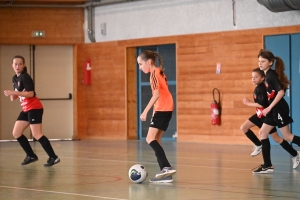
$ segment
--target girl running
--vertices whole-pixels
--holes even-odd
[[[269,132],[276,126],[279,128],[283,136],[286,141],[294,143],[300,146],[300,137],[296,136],[291,133],[288,125],[294,121],[289,115],[289,107],[287,103],[284,98],[285,90],[288,89],[290,83],[285,74],[284,73],[284,63],[280,57],[274,56],[272,52],[262,49],[258,55],[258,60],[259,68],[264,71],[265,75],[265,83],[267,92],[268,100],[268,106],[262,112],[263,115],[266,116],[263,124],[259,132],[261,140],[262,146],[262,152],[264,163],[257,168],[253,173],[272,173],[274,169],[271,162],[270,151],[270,143],[268,137]],[[275,70],[271,69],[271,68],[275,61]],[[299,156],[297,156],[298,161],[299,163]]]
[[[167,79],[162,68],[162,60],[160,56],[157,52],[148,51],[144,51],[138,56],[137,61],[139,65],[139,69],[146,74],[150,73],[150,83],[152,91],[152,97],[143,112],[140,116],[141,121],[146,121],[146,116],[150,109],[154,106],[153,113],[149,129],[147,135],[146,139],[147,143],[151,146],[155,153],[161,172],[157,173],[155,177],[150,179],[149,182],[166,183],[173,181],[172,175],[176,173],[176,170],[172,167],[168,161],[164,151],[160,144],[163,133],[167,130],[174,106],[172,96],[168,88]],[[158,58],[160,65],[158,68],[156,65],[156,58]]]
[[[251,130],[250,128],[256,126],[261,128],[265,118],[262,113],[263,109],[268,106],[268,99],[265,85],[263,81],[265,76],[264,71],[260,70],[260,68],[255,68],[252,72],[252,81],[254,85],[256,85],[253,96],[254,100],[253,104],[249,99],[245,98],[243,99],[243,103],[248,106],[256,108],[256,113],[247,120],[242,124],[241,129],[246,135],[254,144],[254,150],[251,154],[251,156],[256,156],[261,152],[262,146],[261,142]],[[293,169],[297,168],[299,164],[299,153],[285,140],[280,137],[277,132],[274,126],[270,132],[270,133],[274,141],[281,145],[286,151],[292,155]]]
[[[47,137],[42,134],[42,123],[43,107],[41,103],[37,97],[34,90],[34,84],[32,79],[28,73],[25,64],[25,60],[22,56],[16,55],[13,59],[12,67],[17,75],[13,76],[12,80],[14,88],[14,91],[10,90],[5,90],[4,92],[5,96],[9,96],[11,101],[12,101],[19,97],[22,111],[16,121],[13,130],[13,135],[18,141],[25,152],[26,156],[24,160],[20,165],[26,165],[30,163],[39,160],[37,156],[33,151],[29,143],[27,138],[23,134],[23,132],[29,125],[34,138],[39,141],[43,148],[46,152],[48,154],[49,158],[44,166],[51,166],[60,162],[60,160],[54,152],[50,143]]]

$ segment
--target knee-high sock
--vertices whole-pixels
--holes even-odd
[[[249,129],[245,134],[256,146],[261,146],[261,142],[253,132]]]
[[[295,135],[294,136],[292,142],[293,143],[298,144],[296,145],[300,146],[300,137]]]
[[[284,141],[280,144],[282,147],[283,148],[294,157],[297,156],[297,152],[286,140],[282,140]]]
[[[164,169],[163,168],[163,165],[157,157],[157,161],[159,165],[160,170]]]
[[[168,161],[167,159],[164,151],[160,144],[155,140],[153,140],[149,145],[151,146],[154,151],[161,169],[165,167],[171,167],[171,166]]]
[[[27,137],[22,134],[18,139],[17,137],[17,140],[25,152],[26,152],[27,156],[31,157],[35,157],[36,156],[31,147],[28,141]]]
[[[264,166],[267,167],[268,167],[272,166],[271,159],[270,151],[271,149],[270,142],[268,138],[266,139],[261,140],[262,146],[262,153],[264,162]]]
[[[55,154],[53,149],[50,143],[50,142],[46,136],[42,136],[38,141],[39,141],[43,148],[50,158],[57,158],[56,154]]]

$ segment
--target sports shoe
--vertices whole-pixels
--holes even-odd
[[[254,145],[253,152],[251,154],[252,157],[257,156],[262,150],[262,145],[258,146]]]
[[[48,158],[48,159],[46,164],[43,165],[47,167],[49,166],[53,166],[55,164],[59,163],[60,161],[59,157],[55,157],[57,158]]]
[[[176,170],[172,167],[165,167],[160,171],[162,172],[157,173],[155,177],[158,178],[163,178],[165,177],[174,175],[176,172]]]
[[[38,160],[38,158],[35,154],[35,157],[33,157],[27,156],[21,164],[22,165],[26,165],[30,163],[34,162]]]
[[[259,165],[259,167],[255,170],[252,172],[255,173],[265,174],[274,172],[274,167],[272,166],[266,167],[263,165]]]
[[[154,183],[169,183],[173,182],[173,180],[172,176],[167,176],[163,178],[153,178],[149,179],[149,182]]]
[[[299,155],[300,151],[297,151],[297,156],[293,157],[292,160],[293,165],[293,169],[295,169],[299,166],[300,160],[299,159]]]

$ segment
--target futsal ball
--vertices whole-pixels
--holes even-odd
[[[147,178],[148,174],[148,173],[145,167],[144,166],[139,164],[137,164],[133,165],[129,170],[129,173],[128,174],[131,181],[135,183],[141,183]]]

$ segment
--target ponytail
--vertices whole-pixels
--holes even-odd
[[[275,66],[275,70],[278,76],[278,78],[280,82],[283,87],[284,90],[288,89],[289,87],[290,82],[284,72],[285,68],[284,63],[280,57],[276,56],[275,57],[276,62]]]
[[[154,55],[158,58],[159,62],[160,73],[163,77],[164,75],[164,69],[162,67],[162,62],[163,64],[162,59],[160,56],[157,52],[153,52]]]

